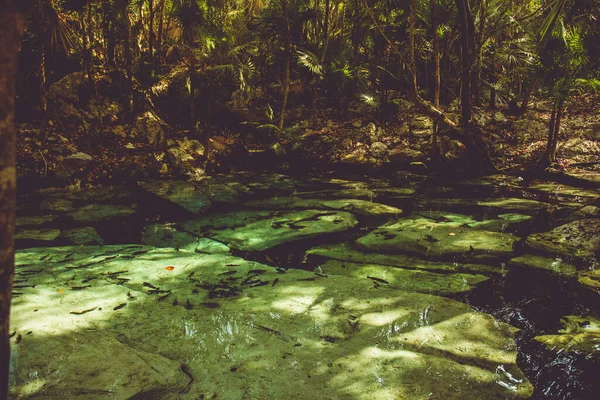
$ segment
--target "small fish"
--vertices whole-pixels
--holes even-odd
[[[169,292],[163,295],[158,297],[157,300],[160,301],[164,300],[173,293],[170,292],[169,290]]]
[[[276,285],[279,281],[279,279],[277,278],[275,279],[274,279],[271,285],[272,287]]]
[[[128,304],[126,303],[122,303],[113,308],[114,311],[115,309],[115,311],[123,308]]]
[[[98,309],[98,307],[95,307],[81,311],[74,311],[70,312],[70,314],[77,315],[82,315],[93,311],[97,309]]]
[[[389,284],[389,282],[383,279],[377,277],[367,276],[367,278],[372,280],[376,282],[387,284]]]
[[[83,290],[87,288],[91,287],[91,285],[88,285],[84,286],[74,286],[69,289],[77,291],[79,290]]]
[[[265,273],[268,271],[261,269],[252,269],[254,270],[249,270],[248,273],[250,275],[260,275]]]
[[[203,306],[212,309],[221,307],[219,303],[211,302],[205,302],[200,304]]]
[[[159,289],[159,288],[153,285],[148,282],[143,282],[143,284],[142,285],[149,288],[155,289]]]
[[[435,242],[439,242],[439,239],[436,238],[430,235],[425,235],[425,239],[426,241],[434,243]]]

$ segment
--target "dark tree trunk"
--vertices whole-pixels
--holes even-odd
[[[90,93],[95,93],[95,87],[93,78],[92,63],[92,52],[90,43],[92,31],[91,27],[92,9],[92,4],[90,3],[88,4],[87,17],[85,8],[81,13],[82,34],[83,52],[83,59],[85,71],[87,76],[89,89]]]
[[[111,21],[113,17],[111,6],[109,0],[102,0],[102,6],[103,18],[102,27],[104,39],[106,43],[106,60],[108,68],[115,68],[115,38],[114,32]]]
[[[416,63],[415,50],[415,40],[416,18],[416,0],[410,0],[409,25],[409,49],[411,80],[411,89],[413,93],[412,95],[416,96],[418,92],[417,81]]]
[[[560,124],[564,108],[564,100],[560,99],[555,101],[549,125],[548,133],[547,146],[546,151],[540,163],[544,166],[550,165],[556,161],[557,146]]]
[[[436,0],[430,0],[430,17],[432,25],[433,43],[434,78],[434,99],[433,104],[435,108],[439,109],[440,105],[441,73],[440,75],[440,56],[439,37],[437,29],[436,10]],[[438,130],[439,128],[437,120],[434,121],[432,139],[431,156],[433,160],[439,159]]]
[[[148,0],[149,10],[148,33],[148,42],[150,62],[151,72],[153,76],[154,74],[155,67],[154,60],[154,31],[153,27],[154,21],[154,0]]]
[[[461,95],[462,123],[463,129],[466,133],[470,132],[470,127],[472,116],[472,73],[473,61],[474,39],[474,22],[469,3],[469,0],[455,0],[458,11],[458,19],[460,27],[461,55]]]
[[[133,118],[134,108],[133,83],[133,72],[132,68],[133,60],[131,48],[131,24],[128,11],[128,1],[121,11],[121,17],[124,28],[123,48],[124,50],[124,60],[126,75],[126,82],[125,86],[126,96],[125,119],[130,122]]]
[[[324,18],[323,39],[323,46],[320,61],[321,66],[323,66],[325,61],[328,47],[329,37],[329,20],[330,0],[325,0],[325,14]],[[318,99],[320,87],[320,82],[322,77],[318,76],[313,93],[312,108],[312,123],[313,129],[318,129]]]
[[[156,60],[155,62],[156,66],[159,70],[162,62],[162,48],[163,36],[164,18],[164,14],[165,0],[161,0],[159,4],[158,15],[158,30],[157,34],[156,53]]]
[[[10,308],[14,275],[14,241],[16,198],[15,134],[14,123],[15,88],[18,54],[20,44],[26,21],[25,15],[17,9],[17,5],[12,1],[3,1],[0,10],[0,399],[6,399],[8,395],[8,383],[10,364],[9,320],[10,316]]]
[[[522,103],[519,109],[519,114],[523,114],[527,111],[529,103],[531,99],[532,94],[534,91],[537,84],[537,78],[532,76],[531,80],[528,85],[524,95]]]
[[[473,81],[473,89],[475,104],[481,105],[481,87],[483,64],[483,51],[485,23],[485,15],[487,3],[487,0],[480,0],[479,19],[479,29],[478,29],[476,42],[477,48],[477,64],[476,75]]]
[[[284,125],[287,104],[289,95],[290,87],[291,64],[292,52],[291,34],[287,0],[281,0],[283,17],[284,17],[285,28],[285,67],[284,88],[282,104],[280,118],[278,126],[279,130],[282,130]]]

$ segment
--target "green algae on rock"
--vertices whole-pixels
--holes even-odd
[[[16,227],[25,226],[29,227],[34,226],[38,226],[46,224],[54,221],[58,217],[55,215],[50,214],[46,215],[24,216],[18,216],[16,219]]]
[[[558,257],[554,258],[538,256],[536,255],[526,254],[521,256],[513,258],[508,262],[508,267],[519,268],[528,268],[548,270],[558,275],[569,277],[573,277],[577,275],[577,271],[576,267]]]
[[[104,240],[99,234],[95,228],[91,227],[84,227],[80,228],[67,229],[61,233],[60,237],[61,241],[67,244],[72,245],[100,245],[104,244]]]
[[[557,255],[565,257],[576,257],[580,258],[591,257],[595,257],[596,252],[600,251],[600,219],[585,219],[572,222],[559,226],[547,232],[532,234],[526,240],[526,244],[531,248],[549,254]]]
[[[478,284],[487,280],[487,276],[461,273],[440,273],[418,270],[413,270],[369,263],[358,263],[336,260],[328,260],[317,268],[321,273],[339,275],[370,280],[377,286],[382,286],[414,292],[445,295],[470,291]]]
[[[212,255],[134,245],[27,249],[16,254],[16,275],[30,285],[14,301],[11,326],[23,337],[18,345],[16,378],[12,393],[22,399],[81,393],[108,394],[117,398],[128,398],[134,395],[176,399],[184,391],[194,398],[202,394],[228,399],[246,396],[263,399],[294,398],[301,392],[303,398],[424,399],[432,396],[453,400],[464,399],[465,394],[478,399],[529,398],[534,390],[516,364],[517,350],[514,339],[516,329],[465,304],[447,298],[375,286],[370,281],[332,275],[326,278],[303,270],[289,270],[283,274],[266,265],[227,255]]]
[[[546,182],[542,183],[538,183],[527,187],[527,189],[537,193],[543,193],[555,199],[562,200],[576,201],[583,203],[589,202],[600,197],[600,194],[597,190],[585,189],[577,187],[565,185],[555,182]]]
[[[161,247],[168,247],[185,250],[207,253],[229,253],[231,249],[224,244],[208,238],[201,238],[188,232],[178,230],[175,224],[164,223],[162,224],[152,224],[145,227],[142,234],[141,242],[146,245]]]
[[[248,251],[261,251],[285,243],[329,233],[345,231],[355,226],[359,223],[352,214],[346,212],[306,210],[297,212],[283,213],[272,218],[252,222],[245,226],[234,229],[229,229],[211,232],[210,237],[237,249]]]
[[[66,215],[78,222],[89,224],[95,223],[100,221],[109,220],[116,218],[120,218],[129,217],[135,214],[136,212],[135,208],[122,205],[106,204],[87,204]]]
[[[211,206],[211,202],[207,196],[194,185],[190,183],[181,181],[156,181],[140,182],[137,184],[146,191],[160,198],[176,204],[193,213],[201,213]]]
[[[357,215],[366,216],[397,216],[403,213],[401,209],[383,204],[359,199],[341,199],[329,200],[302,198],[292,196],[288,197],[276,197],[268,199],[254,201],[246,203],[247,206],[256,208],[267,209],[330,209],[350,212]]]
[[[326,258],[357,263],[370,263],[395,267],[429,271],[450,272],[461,272],[490,275],[502,273],[500,269],[489,265],[458,262],[445,262],[425,260],[416,257],[399,254],[391,254],[367,252],[357,249],[350,244],[346,243],[326,245],[314,247],[306,251],[306,254],[311,255],[326,257]]]
[[[513,252],[513,245],[519,238],[513,235],[457,226],[456,223],[437,222],[424,218],[402,219],[383,225],[355,241],[360,247],[369,251],[380,252],[403,253],[416,254],[430,258],[451,259],[508,258]]]
[[[587,357],[592,357],[597,360],[600,360],[600,321],[590,316],[566,316],[561,320],[563,328],[559,330],[557,334],[552,334],[536,336],[535,340],[545,345],[548,350],[555,351],[577,352]]]
[[[429,210],[439,210],[474,213],[475,212],[489,214],[493,213],[502,214],[508,214],[515,213],[531,215],[535,215],[544,210],[555,208],[555,206],[529,199],[517,198],[497,198],[475,199],[451,198],[436,198],[425,201],[421,201],[420,207]]]
[[[477,219],[472,216],[441,211],[420,211],[413,214],[420,216],[439,222],[444,222],[448,224],[454,224],[457,226],[467,226],[472,228],[476,228],[489,231],[500,232],[514,231],[523,225],[528,223],[533,218],[529,215],[514,213],[499,214],[497,217],[490,217],[482,219]]]
[[[596,293],[600,295],[600,269],[592,269],[594,270],[584,271],[579,273],[578,278],[578,282],[582,285]]]
[[[15,240],[30,240],[44,242],[51,242],[60,237],[61,231],[57,229],[19,229],[15,234]]]

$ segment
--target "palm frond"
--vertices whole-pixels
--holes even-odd
[[[318,57],[313,53],[307,50],[303,51],[297,50],[297,54],[298,60],[299,65],[306,67],[312,74],[318,77],[322,77],[324,73],[324,69]]]

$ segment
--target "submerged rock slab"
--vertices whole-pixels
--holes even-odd
[[[585,219],[568,223],[560,226],[550,231],[530,235],[526,240],[526,244],[533,249],[547,253],[567,257],[595,257],[596,253],[600,250],[600,219]]]
[[[182,363],[165,357],[155,352],[149,352],[138,349],[121,342],[116,336],[95,332],[80,333],[75,331],[66,335],[54,334],[44,334],[19,346],[12,346],[20,349],[17,368],[17,386],[12,391],[18,393],[18,399],[46,399],[50,398],[98,400],[110,398],[121,399],[150,399],[167,398],[174,393],[182,392],[191,380],[181,369]],[[29,377],[25,376],[25,372],[29,372]]]
[[[138,182],[139,186],[146,191],[165,200],[176,204],[193,213],[200,213],[210,207],[211,203],[208,197],[201,190],[191,183],[180,181],[155,181],[146,182]]]
[[[437,222],[424,218],[402,219],[384,225],[355,241],[360,247],[369,251],[379,252],[406,253],[416,254],[431,258],[461,259],[482,258],[498,258],[509,257],[513,251],[513,245],[519,238],[513,235],[457,226],[456,223]]]
[[[490,278],[485,276],[461,273],[438,273],[426,271],[413,270],[374,264],[367,264],[336,260],[329,260],[319,266],[318,270],[325,274],[339,275],[369,280],[376,286],[382,286],[414,292],[446,295],[470,291],[478,284]]]
[[[246,203],[248,207],[267,209],[281,209],[285,210],[294,209],[327,209],[345,211],[358,215],[365,216],[397,216],[403,213],[401,209],[383,204],[359,199],[342,199],[328,200],[300,198],[293,196],[288,197],[276,197],[268,199],[254,201]]]
[[[529,254],[527,254],[513,258],[508,262],[508,267],[519,268],[529,268],[547,270],[559,275],[570,277],[576,276],[577,272],[576,267],[558,257],[554,258],[538,256]]]
[[[19,229],[15,234],[15,240],[32,240],[42,242],[51,242],[60,237],[61,231],[57,229]]]
[[[208,253],[229,253],[230,249],[224,244],[208,238],[202,238],[184,231],[179,231],[174,223],[164,223],[162,224],[152,224],[145,227],[142,234],[142,238],[141,242],[145,245],[160,247],[171,247],[177,249]]]
[[[588,271],[580,272],[578,276],[578,282],[582,285],[590,289],[596,293],[600,295],[600,270],[598,269]]]
[[[25,226],[29,227],[34,226],[39,226],[51,223],[57,219],[56,215],[49,214],[47,215],[23,216],[17,216],[16,221],[16,227]]]
[[[561,320],[563,328],[559,330],[557,334],[542,335],[535,337],[537,341],[544,344],[549,350],[557,352],[563,351],[570,352],[577,352],[584,355],[587,358],[592,357],[597,360],[600,360],[600,321],[590,316],[566,316]]]
[[[420,202],[420,207],[429,210],[441,210],[463,212],[478,212],[488,214],[494,213],[499,214],[520,213],[518,214],[537,215],[540,211],[553,208],[554,206],[541,202],[535,200],[519,198],[499,198],[477,199],[451,198],[436,198]]]
[[[195,399],[199,398],[314,399],[367,399],[371,400],[440,398],[447,399],[498,399],[531,397],[533,388],[516,365],[517,350],[513,337],[516,329],[455,300],[381,287],[377,288],[369,281],[331,275],[327,278],[296,269],[281,274],[274,268],[228,255],[210,255],[133,245],[48,248],[29,249],[17,254],[17,275],[36,287],[26,287],[14,300],[11,323],[17,333],[11,341],[17,355],[16,383],[11,396],[25,399],[46,398],[59,392],[71,398],[128,398]]]
[[[555,182],[545,182],[543,183],[539,183],[529,186],[527,189],[537,193],[543,193],[554,199],[566,201],[575,201],[583,203],[590,202],[600,197],[600,193],[596,190],[585,189],[566,185]]]
[[[142,233],[141,244],[160,247],[169,247],[194,251],[198,240],[198,237],[187,232],[179,231],[173,223],[165,223],[161,224],[152,224],[144,227]]]
[[[79,208],[76,210],[67,214],[67,215],[75,220],[75,221],[87,224],[91,224],[96,222],[118,218],[125,218],[133,215],[137,212],[134,208],[122,205],[104,204],[89,204]]]
[[[357,263],[374,264],[413,269],[430,271],[449,272],[462,272],[491,275],[501,273],[500,268],[488,265],[459,262],[442,262],[426,260],[415,257],[399,254],[390,254],[366,252],[360,250],[346,243],[341,244],[325,245],[314,247],[305,252],[309,255],[320,256],[332,259]]]
[[[104,240],[99,234],[95,228],[91,227],[84,227],[80,228],[77,228],[65,230],[60,237],[65,243],[72,245],[100,245],[104,244]]]
[[[184,229],[199,236],[206,236],[224,243],[230,247],[246,251],[261,251],[281,244],[335,232],[341,232],[357,226],[358,222],[352,214],[346,212],[330,211],[305,210],[303,211],[283,213],[265,212],[260,213],[240,212],[221,215],[221,219],[213,216],[203,220],[188,221],[183,225]]]
[[[532,219],[530,215],[514,213],[500,214],[496,217],[490,217],[482,219],[477,219],[472,216],[461,214],[439,211],[421,211],[414,214],[439,222],[444,222],[447,224],[453,224],[457,226],[467,226],[472,228],[476,228],[489,231],[500,232],[514,231]]]

